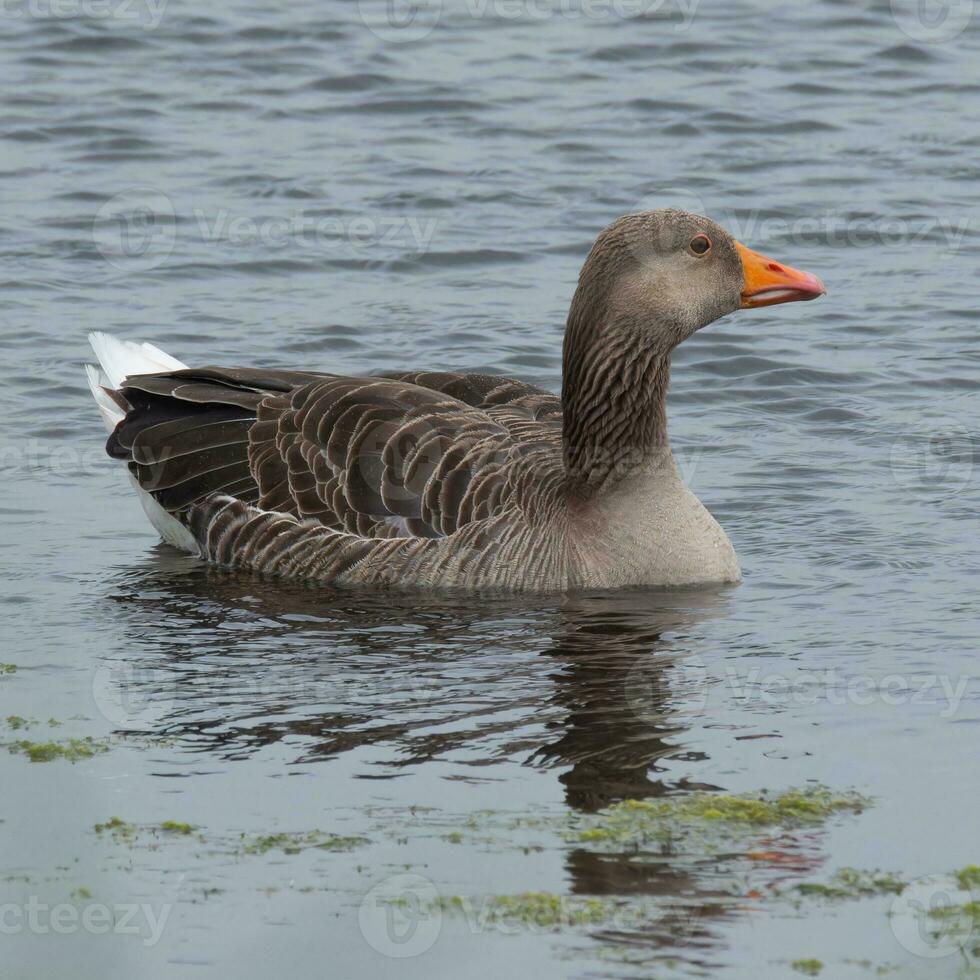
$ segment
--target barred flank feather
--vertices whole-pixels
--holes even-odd
[[[532,590],[737,581],[740,574],[734,552],[720,527],[684,485],[669,449],[665,404],[672,348],[699,328],[744,304],[747,278],[740,254],[768,270],[752,279],[757,306],[820,295],[820,281],[752,254],[707,218],[669,210],[622,216],[601,232],[586,260],[570,307],[563,346],[562,397],[495,375],[442,372],[399,372],[370,377],[343,377],[325,373],[212,367],[189,368],[153,345],[124,342],[101,333],[90,336],[102,369],[87,368],[90,389],[109,431],[108,454],[126,463],[147,514],[165,539],[220,565],[341,585],[378,584],[415,588],[478,587]],[[692,240],[709,243],[694,251]]]
[[[314,373],[183,367],[139,373],[139,367],[159,367],[168,356],[147,345],[123,345],[102,334],[94,344],[109,363],[104,378],[109,390],[93,387],[102,413],[113,413],[108,455],[126,461],[155,525],[171,541],[192,547],[214,564],[341,584],[520,586],[528,577],[557,581],[567,574],[549,548],[532,548],[530,509],[560,515],[561,411],[555,395],[503,377],[449,373],[392,374],[370,378],[348,378]]]

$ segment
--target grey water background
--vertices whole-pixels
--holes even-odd
[[[886,899],[801,909],[725,897],[732,871],[711,860],[643,863],[575,848],[556,836],[523,851],[522,831],[458,834],[487,810],[565,818],[626,798],[654,799],[705,787],[733,793],[820,783],[873,796],[872,808],[796,840],[797,865],[742,873],[793,882],[849,866],[890,869],[914,880],[978,861],[977,462],[980,13],[972,3],[547,3],[459,0],[413,8],[375,3],[30,2],[5,4],[0,19],[0,246],[3,643],[0,712],[37,723],[3,737],[107,739],[111,751],[73,765],[0,752],[0,949],[4,977],[202,977],[797,976],[789,961],[816,955],[829,976],[869,976],[865,960],[908,977],[957,976],[963,956],[928,944]],[[119,467],[103,457],[104,434],[81,373],[90,329],[153,342],[188,362],[285,366],[355,373],[406,366],[491,369],[557,388],[564,317],[580,264],[598,230],[619,213],[670,204],[710,214],[750,246],[824,278],[830,292],[819,303],[743,312],[710,326],[677,351],[670,397],[671,439],[689,482],[731,535],[746,579],[730,590],[509,599],[341,595],[214,572],[157,543]],[[645,928],[500,932],[445,917],[394,939],[363,909],[373,887],[424,895],[553,894],[652,897],[675,911]],[[25,922],[29,903],[134,907],[139,933]],[[241,856],[228,841],[312,829],[367,839],[352,851]],[[190,821],[204,840],[149,835],[130,847],[92,829],[113,814],[140,825]]]

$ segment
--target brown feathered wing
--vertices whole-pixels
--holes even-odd
[[[538,493],[560,476],[560,404],[555,395],[510,379],[486,375],[446,373],[401,373],[360,379],[300,372],[200,368],[127,378],[120,392],[132,408],[108,440],[109,454],[126,460],[139,485],[176,518],[193,525],[191,509],[222,494],[258,508],[364,538],[440,538],[513,507],[523,509],[530,489]]]

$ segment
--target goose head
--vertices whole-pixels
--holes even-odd
[[[749,249],[709,218],[681,211],[668,209],[626,215],[613,222],[600,233],[583,266],[570,317],[570,325],[583,320],[600,333],[624,334],[644,347],[665,355],[690,335],[724,315],[737,310],[814,299],[824,294],[824,286],[816,276],[796,269]]]

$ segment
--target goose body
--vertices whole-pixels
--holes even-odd
[[[583,268],[566,329],[562,396],[499,376],[438,372],[404,372],[356,378],[313,372],[187,366],[152,345],[128,343],[100,333],[90,337],[102,369],[88,368],[90,386],[108,430],[108,455],[125,461],[147,514],[164,540],[219,565],[339,585],[527,590],[667,586],[738,581],[739,565],[726,534],[681,480],[667,441],[665,403],[671,350],[690,333],[734,308],[815,297],[824,291],[817,279],[751,253],[708,219],[671,210],[622,217],[600,235]]]

